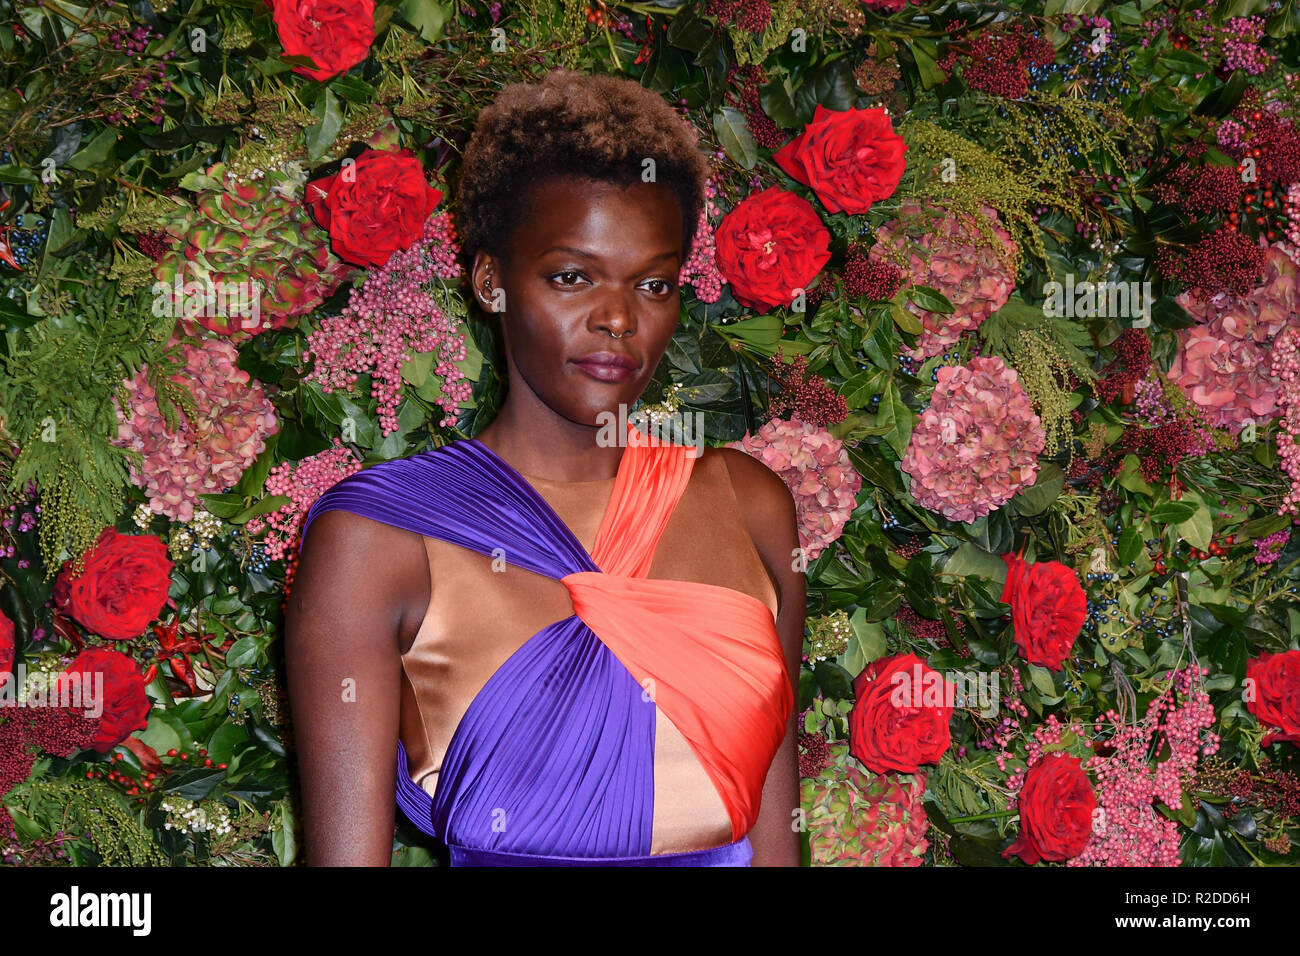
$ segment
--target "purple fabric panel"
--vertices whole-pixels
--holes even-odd
[[[574,616],[540,631],[511,656],[480,691],[454,734],[441,770],[432,813],[434,827],[448,844],[512,852],[583,856],[620,856],[648,853],[652,838],[655,705],[642,699],[642,688],[595,634]]]
[[[601,858],[581,858],[553,855],[535,855],[515,854],[455,847],[451,848],[451,866],[621,866],[666,867],[670,866],[745,867],[752,865],[753,852],[749,837],[745,836],[738,841],[720,847],[677,853]]]
[[[600,571],[566,526],[527,481],[501,464],[483,445],[467,439],[401,459],[385,461],[342,479],[322,494],[308,510],[299,541],[300,550],[314,517],[327,510],[342,510],[471,549],[491,557],[494,548],[503,548],[505,562],[557,579],[577,571]]]

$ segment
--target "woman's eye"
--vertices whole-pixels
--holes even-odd
[[[648,281],[647,285],[659,287],[650,290],[656,294],[667,294],[672,292],[673,288],[673,284],[663,279],[653,279]]]
[[[551,278],[554,280],[559,279],[561,285],[573,285],[581,277],[580,274],[574,271],[564,271],[552,275]]]

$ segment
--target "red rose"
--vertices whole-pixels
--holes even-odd
[[[850,715],[850,753],[874,773],[915,772],[921,764],[937,763],[950,746],[950,724],[955,686],[911,653],[879,659],[870,664],[853,680],[856,700]]]
[[[771,187],[740,202],[723,219],[716,232],[716,261],[721,274],[731,285],[735,299],[748,308],[767,311],[774,307],[791,304],[798,289],[806,290],[829,259],[830,235],[810,203],[791,192],[777,187]]]
[[[15,628],[13,622],[0,610],[0,676],[11,672],[16,650],[15,637]],[[4,683],[0,679],[0,684]]]
[[[773,160],[795,180],[811,187],[829,212],[866,213],[874,203],[893,195],[905,169],[905,141],[895,133],[888,115],[882,108],[841,110],[829,110],[818,104],[813,119],[802,132],[773,155]]]
[[[316,80],[324,80],[345,71],[366,58],[375,37],[374,26],[374,0],[267,0],[284,52],[289,55],[309,56],[319,68],[295,67],[292,71]]]
[[[1000,600],[1011,605],[1015,640],[1025,660],[1055,671],[1061,670],[1063,661],[1070,656],[1075,640],[1087,619],[1087,598],[1075,571],[1058,561],[1027,563],[1017,554],[1003,554],[1009,571]]]
[[[83,707],[91,699],[103,709],[99,717],[99,728],[91,748],[105,754],[135,731],[146,728],[151,703],[146,693],[144,680],[134,660],[122,653],[103,647],[90,647],[79,654],[65,670],[64,674],[80,674]],[[88,699],[87,693],[98,695]]]
[[[1082,854],[1092,834],[1094,812],[1097,806],[1095,794],[1080,759],[1060,752],[1047,755],[1029,770],[1019,797],[1021,832],[1017,839],[1001,853],[1005,859],[1017,853],[1025,864],[1034,865],[1041,860],[1064,861]]]
[[[1266,746],[1278,741],[1285,741],[1300,746],[1300,650],[1290,650],[1279,654],[1264,652],[1247,662],[1246,676],[1253,684],[1254,694],[1246,696],[1246,706],[1261,725],[1266,725],[1272,730],[1261,742]]]
[[[307,184],[305,201],[314,219],[329,232],[333,251],[347,262],[365,266],[383,266],[394,252],[407,248],[422,237],[425,222],[442,197],[442,192],[429,186],[419,160],[408,150],[391,152],[370,149],[335,174]]]
[[[162,541],[154,535],[123,535],[110,525],[102,531],[98,540],[85,556],[83,574],[74,578],[70,572],[71,561],[66,562],[53,589],[53,596],[57,609],[100,637],[113,640],[129,640],[139,636],[158,615],[168,598],[173,564]]]

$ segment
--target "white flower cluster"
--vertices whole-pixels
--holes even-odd
[[[132,515],[132,519],[136,526],[142,530],[148,528],[149,524],[156,513],[152,511],[147,502],[140,504],[135,510]]]
[[[229,809],[219,801],[209,801],[198,803],[176,796],[170,796],[163,799],[160,806],[168,815],[163,827],[169,830],[174,829],[188,833],[211,832],[218,836],[231,832]]]
[[[195,545],[199,550],[206,550],[212,547],[213,539],[219,536],[221,529],[221,520],[216,516],[205,510],[197,509],[194,517],[189,526],[193,533],[196,540]]]

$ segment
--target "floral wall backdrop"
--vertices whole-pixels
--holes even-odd
[[[1282,865],[1300,862],[1300,606],[1300,449],[1300,7],[1295,0],[1032,0],[1019,4],[891,0],[533,0],[511,3],[358,0],[134,3],[45,1],[0,4],[0,593],[0,858],[7,864],[286,866],[303,861],[280,642],[301,519],[325,488],[366,466],[474,435],[500,407],[506,378],[493,328],[467,312],[453,203],[461,155],[478,111],[502,85],[561,67],[630,77],[663,95],[698,132],[714,169],[693,255],[682,271],[682,323],[642,404],[648,412],[702,414],[709,442],[743,448],[783,477],[796,501],[810,604],[800,691],[801,827],[811,865]],[[393,863],[436,865],[442,852],[398,815]],[[103,682],[96,713],[54,693],[84,680]]]

